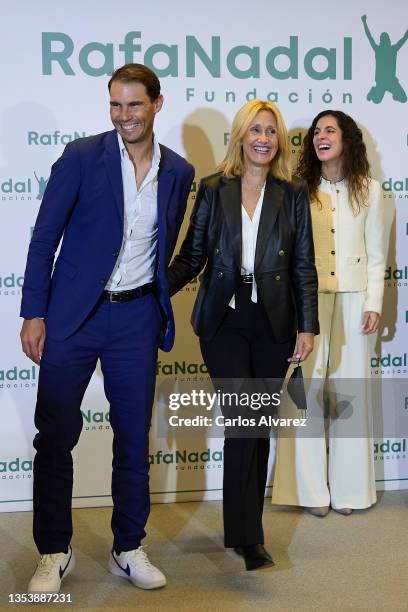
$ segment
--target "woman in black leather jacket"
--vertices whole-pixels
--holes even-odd
[[[192,315],[192,325],[200,340],[202,355],[212,379],[284,378],[290,361],[304,360],[313,348],[313,335],[318,332],[317,307],[317,285],[308,195],[303,183],[291,183],[289,144],[284,121],[277,107],[270,102],[255,99],[243,106],[234,118],[227,153],[217,172],[201,181],[186,237],[180,251],[171,264],[168,271],[170,294],[174,294],[204,269],[199,292]],[[269,451],[269,437],[254,437],[252,432],[248,437],[226,437],[224,447],[224,519],[225,545],[244,557],[247,570],[274,564],[264,545],[262,517]]]

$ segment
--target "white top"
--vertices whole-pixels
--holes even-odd
[[[384,206],[380,183],[370,178],[368,206],[362,206],[358,214],[354,214],[350,205],[347,184],[345,180],[333,184],[322,178],[319,187],[320,206],[316,201],[311,201],[311,207],[315,252],[315,262],[318,275],[319,291],[332,293],[343,292],[366,291],[364,310],[381,313],[384,285],[385,255],[383,210]]]
[[[260,218],[262,210],[265,187],[264,183],[251,220],[244,206],[241,204],[242,234],[241,269],[241,275],[253,274],[258,231]],[[257,303],[257,288],[255,278],[253,278],[251,298],[252,302]],[[235,294],[231,299],[229,306],[235,309]]]
[[[120,151],[124,201],[124,231],[122,245],[117,261],[105,289],[111,291],[125,291],[141,286],[154,280],[158,229],[157,194],[158,173],[161,154],[159,144],[154,136],[153,143],[153,155],[151,167],[139,189],[137,187],[134,165],[130,159],[122,138],[119,134],[117,134]]]

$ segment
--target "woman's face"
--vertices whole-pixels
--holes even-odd
[[[339,161],[343,153],[342,132],[335,117],[331,115],[326,115],[319,119],[316,125],[313,138],[313,143],[316,154],[320,162]]]
[[[256,115],[253,121],[249,126],[244,135],[242,141],[242,146],[245,165],[260,166],[269,166],[278,151],[278,139],[276,118],[271,111],[263,110]]]

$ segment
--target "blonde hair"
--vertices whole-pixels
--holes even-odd
[[[224,176],[230,178],[234,176],[242,176],[245,171],[245,165],[242,147],[242,141],[245,133],[260,111],[269,111],[274,115],[277,125],[278,150],[270,165],[270,172],[277,178],[290,181],[292,176],[290,157],[289,139],[284,121],[281,113],[275,104],[269,101],[256,99],[246,103],[235,115],[232,125],[229,144],[224,159],[218,167],[218,170],[223,172]]]

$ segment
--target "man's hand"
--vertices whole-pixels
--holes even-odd
[[[40,362],[44,346],[45,338],[46,334],[45,329],[45,324],[42,319],[34,318],[36,319],[24,320],[20,334],[23,353],[38,365]]]
[[[378,313],[371,311],[365,311],[363,315],[362,326],[361,330],[363,334],[371,334],[377,331],[379,326],[379,321],[380,317]]]
[[[312,333],[302,332],[298,334],[296,347],[294,355],[287,360],[291,363],[295,363],[304,361],[308,356],[312,352],[314,343],[314,334]]]

